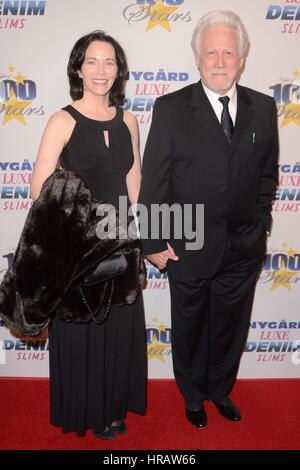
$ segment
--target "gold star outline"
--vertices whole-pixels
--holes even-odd
[[[175,12],[178,8],[179,7],[175,7],[167,6],[161,1],[159,2],[155,2],[155,4],[150,7],[150,12],[149,14],[150,18],[146,28],[146,32],[150,31],[150,30],[159,25],[161,26],[169,32],[171,32],[172,31],[169,23],[168,17],[170,14]]]
[[[170,349],[170,345],[164,345],[159,343],[158,339],[156,334],[153,334],[153,338],[151,342],[151,343],[148,344],[147,348],[148,360],[155,359],[159,360],[161,362],[165,363],[165,359],[163,353],[168,350]]]
[[[25,119],[22,113],[22,110],[29,106],[32,102],[33,101],[20,101],[17,99],[13,90],[11,90],[10,95],[10,99],[5,103],[2,105],[2,109],[4,112],[4,117],[2,122],[2,126],[14,119],[25,125],[26,125]]]
[[[274,280],[270,290],[272,291],[273,290],[281,286],[285,288],[289,291],[291,291],[291,280],[297,273],[298,272],[288,271],[285,266],[284,261],[282,261],[280,267],[280,269],[275,272],[274,275]]]
[[[24,84],[24,81],[26,78],[24,75],[19,72],[18,75],[17,75],[14,77],[16,84]]]

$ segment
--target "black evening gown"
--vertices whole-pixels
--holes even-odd
[[[128,410],[144,415],[146,396],[146,347],[144,314],[142,298],[140,294],[134,305],[113,306],[106,322],[100,326],[94,322],[82,323],[67,322],[56,317],[52,321],[49,331],[50,389],[50,403],[51,423],[62,428],[63,432],[74,432],[83,436],[88,428],[100,433],[115,420],[124,419]],[[123,120],[123,110],[117,107],[115,117],[108,121],[99,121],[88,118],[77,111],[72,105],[63,108],[76,120],[75,127],[68,143],[63,150],[60,159],[61,166],[76,172],[99,200],[118,205],[118,196],[128,196],[126,184],[126,176],[133,163],[133,155],[130,132]],[[103,130],[108,130],[109,146],[106,145]]]

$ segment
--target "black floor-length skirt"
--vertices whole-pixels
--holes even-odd
[[[115,420],[124,419],[128,410],[145,415],[146,401],[146,346],[144,313],[142,298],[140,294],[134,305],[113,306],[105,323],[100,326],[93,321],[86,323],[74,323],[54,318],[49,329],[50,385],[50,405],[51,423],[56,426],[60,426],[63,432],[75,432],[79,435],[84,435],[88,428],[98,432],[102,431]]]

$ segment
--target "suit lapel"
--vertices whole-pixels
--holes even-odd
[[[243,88],[237,85],[237,113],[233,137],[233,143],[232,141],[233,148],[236,148],[245,131],[249,128],[251,120],[253,115],[252,102],[248,95],[246,93]]]
[[[194,108],[194,117],[212,134],[222,143],[226,143],[228,145],[226,138],[216,115],[206,95],[202,86],[201,81],[195,84],[192,91],[192,95],[191,104]]]
[[[216,115],[205,93],[200,80],[199,82],[194,85],[192,93],[191,105],[194,107],[194,116],[211,133],[223,143],[229,145]],[[241,86],[237,85],[237,113],[234,131],[232,146],[233,149],[237,147],[241,138],[246,130],[249,126],[253,114],[252,101]]]

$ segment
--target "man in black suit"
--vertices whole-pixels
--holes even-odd
[[[228,11],[213,11],[200,18],[193,35],[192,46],[201,78],[199,82],[157,99],[154,107],[152,123],[145,150],[139,202],[145,204],[150,212],[152,204],[190,204],[195,210],[196,204],[204,204],[204,244],[202,249],[187,249],[186,238],[178,239],[172,234],[165,239],[163,226],[159,238],[143,239],[144,250],[149,260],[160,269],[168,268],[171,295],[172,347],[175,380],[185,400],[186,416],[191,423],[200,428],[207,424],[207,416],[203,403],[206,398],[212,400],[222,416],[233,421],[241,420],[240,412],[229,396],[237,374],[239,362],[247,336],[255,287],[265,252],[267,235],[271,226],[271,210],[277,183],[278,138],[276,105],[271,97],[237,84],[249,46],[248,35],[238,15]]]

